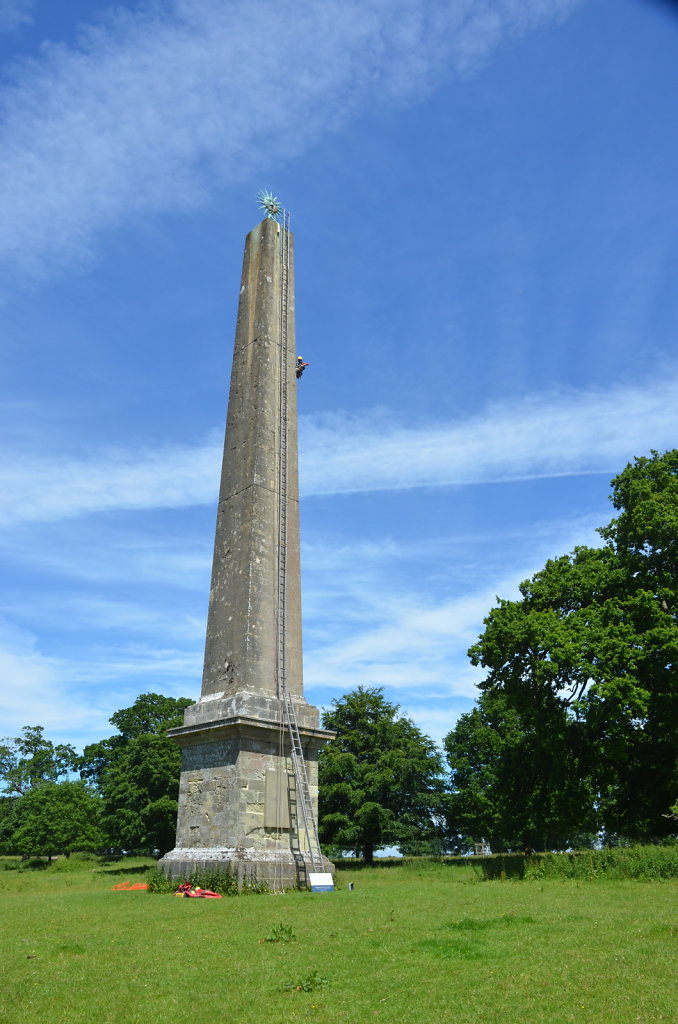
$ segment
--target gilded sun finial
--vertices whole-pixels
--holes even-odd
[[[267,217],[277,221],[282,214],[283,208],[278,198],[268,191],[263,189],[258,192],[257,197],[258,204],[264,211]]]

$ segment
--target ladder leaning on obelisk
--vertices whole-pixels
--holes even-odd
[[[291,371],[288,348],[289,286],[289,241],[290,213],[283,209],[280,233],[280,387],[278,453],[278,554],[277,607],[277,651],[276,655],[277,691],[281,706],[283,725],[289,736],[291,761],[294,778],[294,792],[290,794],[290,816],[291,834],[297,845],[293,852],[297,866],[299,884],[307,884],[306,865],[300,845],[302,828],[306,838],[306,843],[313,871],[322,871],[322,858],[305,761],[293,699],[287,685],[285,657],[286,636],[287,510],[288,483],[287,476],[287,396],[289,375]]]

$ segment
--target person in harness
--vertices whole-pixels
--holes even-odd
[[[298,355],[296,365],[296,378],[299,379],[302,375],[307,367],[308,367],[309,363],[303,361],[302,357]]]

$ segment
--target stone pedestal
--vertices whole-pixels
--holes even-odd
[[[184,726],[170,733],[183,746],[176,847],[160,861],[165,872],[177,878],[188,878],[194,869],[227,870],[240,882],[252,880],[264,882],[272,889],[292,888],[313,869],[303,833],[293,828],[296,796],[287,732],[279,699],[245,692],[230,697],[203,700],[185,710]],[[301,699],[294,702],[313,804],[317,807],[317,752],[334,735],[318,727],[318,711]],[[333,871],[331,863],[324,858],[321,870]]]

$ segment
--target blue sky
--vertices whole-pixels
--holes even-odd
[[[145,691],[198,698],[223,428],[244,236],[259,219],[255,193],[270,188],[290,210],[296,239],[298,350],[311,365],[299,388],[306,697],[320,706],[359,684],[380,686],[427,732],[439,740],[471,705],[479,675],[465,656],[496,596],[507,597],[548,558],[597,540],[595,528],[610,519],[609,480],[634,456],[675,446],[678,435],[678,235],[678,17],[672,4],[643,0],[168,0],[110,5],[96,0],[0,0],[0,304],[2,360],[0,414],[0,735],[41,723],[51,738],[81,744],[110,734],[109,715]]]

